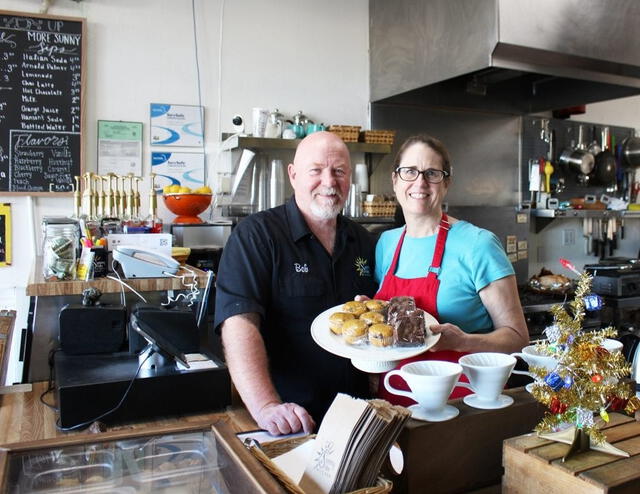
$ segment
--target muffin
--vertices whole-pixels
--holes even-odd
[[[384,301],[380,300],[368,300],[364,303],[368,311],[377,312],[382,312],[386,306],[388,304]]]
[[[379,312],[369,311],[371,312],[366,312],[358,318],[362,320],[370,326],[374,324],[380,323],[384,323],[384,315]]]
[[[355,317],[359,317],[359,316],[364,313],[368,311],[364,302],[354,301],[349,301],[344,304],[341,311],[354,314]]]
[[[382,323],[373,324],[373,325],[369,327],[368,334],[368,339],[369,343],[375,346],[380,347],[385,347],[389,346],[393,344],[393,329],[390,325]]]
[[[355,319],[354,315],[350,313],[341,312],[337,312],[330,315],[329,320],[329,327],[332,332],[338,335],[342,334],[343,329],[343,325],[346,321]]]
[[[348,344],[354,345],[365,341],[366,339],[368,326],[365,322],[359,319],[354,319],[346,321],[343,325],[342,330],[342,334],[345,342]]]

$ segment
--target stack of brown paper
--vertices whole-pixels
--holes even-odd
[[[411,413],[404,407],[394,406],[383,400],[372,400],[368,401],[354,398],[344,394],[338,394],[323,420],[314,443],[311,455],[299,485],[308,494],[330,494],[353,491],[357,489],[374,485],[382,464],[392,445],[398,436],[405,422],[411,417]]]

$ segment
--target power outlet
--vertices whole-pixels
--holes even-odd
[[[565,246],[570,246],[575,245],[576,239],[576,230],[574,229],[563,229],[562,232],[562,245]]]

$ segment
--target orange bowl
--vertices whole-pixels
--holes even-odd
[[[175,193],[173,194],[165,194],[163,197],[166,207],[177,216],[172,223],[200,223],[204,222],[197,216],[208,208],[211,202],[212,194]]]

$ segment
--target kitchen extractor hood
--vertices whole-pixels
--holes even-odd
[[[540,112],[640,94],[640,1],[631,0],[370,0],[370,53],[371,101],[404,104],[486,110],[519,114]]]

